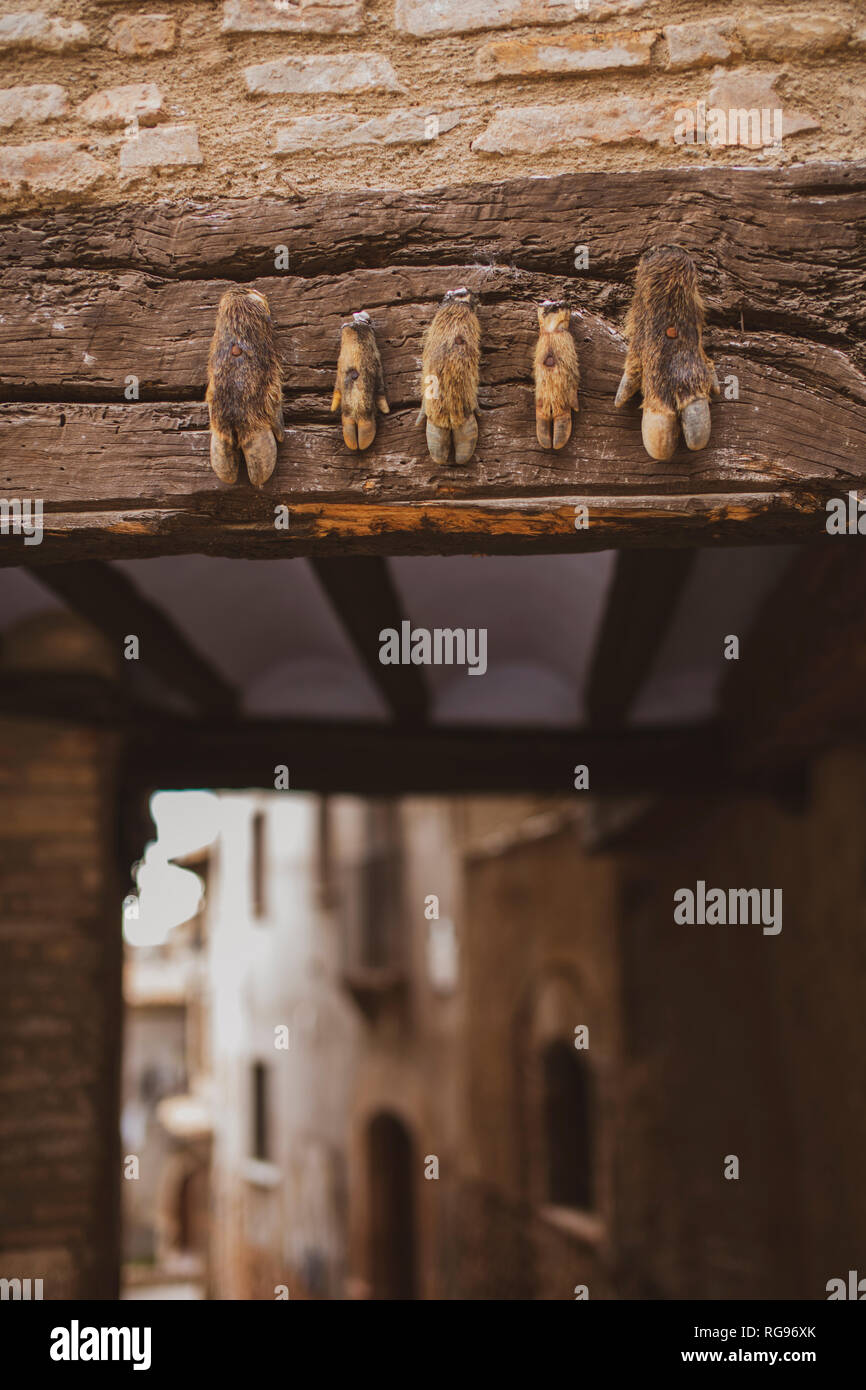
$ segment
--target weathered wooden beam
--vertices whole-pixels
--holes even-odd
[[[0,404],[0,449],[5,497],[43,499],[47,532],[43,546],[28,546],[8,535],[0,546],[0,563],[33,564],[81,556],[107,558],[190,551],[243,555],[326,554],[333,539],[334,549],[399,553],[594,549],[605,546],[808,538],[823,529],[825,498],[866,483],[866,381],[841,353],[820,344],[783,342],[771,334],[737,342],[736,352],[712,347],[722,374],[738,377],[740,399],[715,403],[712,444],[698,455],[682,450],[667,464],[651,461],[641,447],[638,409],[616,412],[612,403],[622,362],[622,344],[612,328],[593,315],[576,315],[583,369],[582,405],[571,440],[561,454],[546,453],[536,444],[529,364],[534,337],[529,304],[486,305],[487,350],[482,373],[480,449],[468,468],[438,468],[427,454],[412,406],[400,406],[401,395],[412,399],[414,359],[405,344],[410,335],[419,353],[421,332],[432,305],[415,314],[398,309],[398,338],[382,352],[397,359],[389,384],[395,409],[382,421],[373,448],[359,456],[343,448],[338,425],[325,424],[337,330],[317,337],[318,367],[301,370],[303,396],[287,402],[288,429],[274,476],[260,495],[244,481],[225,489],[208,467],[207,412],[202,404]],[[274,506],[283,501],[292,507],[291,530],[274,529]],[[575,529],[575,506],[588,506],[587,528]]]
[[[694,565],[695,551],[689,549],[648,551],[623,551],[618,555],[612,584],[590,668],[585,696],[588,721],[594,727],[614,727],[623,723],[648,674],[661,646]]]
[[[301,408],[286,400],[287,440],[279,451],[276,472],[262,495],[269,498],[314,496],[347,500],[411,500],[438,496],[519,495],[533,491],[580,490],[647,492],[753,489],[842,483],[860,478],[866,433],[866,380],[838,353],[815,344],[785,345],[776,340],[741,344],[735,353],[713,348],[722,375],[737,375],[740,400],[713,403],[713,436],[707,449],[694,454],[682,449],[667,463],[650,460],[641,445],[639,408],[615,411],[613,402],[624,350],[611,331],[591,322],[580,344],[583,380],[581,406],[569,444],[557,454],[542,450],[535,439],[533,394],[527,374],[533,336],[528,305],[521,310],[520,328],[512,305],[503,316],[515,329],[501,365],[494,335],[482,366],[480,439],[477,455],[466,468],[437,466],[427,453],[407,370],[403,401],[394,391],[393,414],[382,420],[372,448],[359,456],[343,447],[338,424],[328,423],[325,381],[333,374],[332,343],[322,343],[319,397],[306,397]],[[229,489],[219,482],[208,464],[207,412],[202,404],[108,403],[0,404],[4,496],[42,496],[49,504],[187,502],[223,507],[255,497],[244,479]],[[798,354],[804,359],[796,373],[790,364]],[[422,323],[414,334],[419,348]],[[490,324],[492,309],[481,315]]]
[[[36,572],[41,582],[72,610],[91,623],[112,641],[120,657],[126,638],[131,635],[138,637],[140,662],[162,680],[168,688],[188,698],[196,708],[215,714],[233,713],[237,706],[237,696],[233,687],[198,651],[177,627],[169,615],[145,597],[124,572],[97,560],[41,567]]]
[[[195,280],[208,276],[248,279],[273,275],[277,246],[288,246],[292,275],[336,274],[359,268],[498,263],[573,279],[583,301],[607,313],[619,311],[628,295],[627,277],[645,248],[674,239],[699,256],[711,309],[724,323],[754,327],[756,315],[781,331],[813,331],[835,342],[862,336],[866,317],[863,294],[866,163],[802,165],[791,169],[664,169],[625,173],[590,172],[407,192],[351,191],[279,199],[194,201],[155,205],[62,209],[46,215],[13,215],[0,220],[0,263],[54,272],[68,266],[115,272],[133,270]],[[575,277],[575,246],[588,246],[589,268]]]
[[[720,709],[730,733],[732,755],[742,771],[779,768],[810,758],[835,743],[866,739],[866,555],[860,535],[839,535],[820,547],[809,547],[796,556],[762,606],[750,629],[742,637],[739,660],[731,664],[721,691]]]
[[[573,326],[582,358],[584,390],[606,393],[610,376],[615,390],[624,352],[619,313],[586,297],[581,277],[531,273],[515,267],[456,263],[445,267],[427,263],[414,267],[358,268],[334,276],[265,275],[253,283],[268,297],[284,361],[287,404],[298,418],[328,420],[342,319],[360,305],[368,308],[376,325],[391,405],[418,403],[421,336],[445,290],[463,282],[480,295],[483,336],[482,388],[530,383],[536,331],[535,304],[551,293],[573,304]],[[231,281],[219,278],[179,282],[136,271],[116,276],[85,269],[60,270],[47,279],[42,272],[10,265],[0,275],[4,307],[0,331],[0,392],[5,400],[126,402],[132,376],[139,400],[202,400],[205,389],[207,356],[219,299]],[[863,344],[859,334],[850,334],[846,343],[828,344],[829,328],[818,337],[781,332],[776,321],[753,315],[748,327],[712,325],[708,342],[720,356],[719,375],[736,374],[743,394],[767,373],[788,383],[795,411],[815,384],[832,398],[863,386],[861,372],[849,360]],[[620,288],[627,297],[631,280],[626,273]]]
[[[45,544],[26,548],[13,535],[2,538],[0,564],[201,551],[229,555],[527,552],[805,539],[821,531],[825,498],[866,483],[866,379],[863,374],[866,291],[866,169],[810,168],[806,171],[688,171],[533,180],[412,195],[333,194],[301,201],[63,212],[0,224],[7,261],[0,340],[0,442],[5,497],[42,498],[46,516]],[[635,258],[647,244],[671,235],[697,252],[714,322],[706,338],[729,394],[713,406],[713,437],[708,450],[656,464],[642,451],[637,404],[617,413],[612,403],[625,351],[618,324]],[[269,296],[286,362],[287,438],[263,496],[245,482],[224,489],[209,469],[206,412],[200,403],[216,303],[227,282],[207,274],[251,277]],[[444,290],[459,280],[481,292],[483,337],[480,446],[468,469],[436,467],[414,422],[422,332]],[[582,369],[581,408],[571,440],[560,455],[542,451],[535,440],[530,364],[535,335],[533,303],[552,292],[572,303]],[[376,322],[392,406],[371,449],[361,456],[347,452],[328,412],[341,318],[364,304]],[[291,273],[274,274],[274,247],[290,244]],[[573,247],[588,244],[592,272],[574,274]],[[274,506],[291,506],[290,531],[273,528]],[[588,526],[575,528],[575,508],[585,505]],[[124,399],[132,377],[139,399]]]
[[[43,544],[26,548],[21,537],[11,535],[0,538],[0,565],[39,565],[85,557],[112,559],[195,553],[252,558],[300,557],[317,555],[542,554],[588,552],[614,548],[761,544],[812,540],[824,523],[824,496],[840,488],[693,493],[625,494],[582,493],[376,503],[325,501],[291,503],[291,531],[276,531],[261,498],[238,507],[219,509],[220,515],[179,502],[165,506],[45,511]],[[576,516],[588,516],[587,529],[575,529]]]
[[[384,558],[373,556],[333,557],[314,557],[312,564],[317,577],[331,602],[348,636],[397,722],[422,722],[427,716],[429,701],[428,690],[419,668],[415,666],[383,665],[379,659],[379,631],[389,628],[398,630],[405,615]]]

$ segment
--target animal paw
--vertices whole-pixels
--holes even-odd
[[[426,435],[428,450],[435,462],[445,465],[449,463],[451,439],[451,430],[445,427],[438,426],[427,417],[426,426]]]
[[[240,450],[229,440],[212,432],[210,442],[210,460],[213,470],[222,483],[233,484],[237,479],[240,460]]]
[[[542,448],[559,450],[568,442],[572,431],[572,411],[578,409],[579,365],[575,343],[570,331],[570,310],[562,301],[546,300],[538,307],[538,322],[539,332],[534,361],[536,412],[536,436]]]
[[[676,451],[681,427],[685,444],[691,451],[706,448],[711,436],[710,394],[718,395],[720,389],[715,368],[706,355],[702,341],[705,311],[699,289],[696,266],[686,251],[676,246],[663,246],[648,253],[640,260],[635,277],[635,291],[625,327],[629,350],[614,404],[620,409],[640,388],[642,392],[642,439],[647,453],[655,460],[668,461]]]
[[[250,477],[258,487],[273,473],[276,456],[276,443],[284,438],[282,407],[282,367],[275,341],[274,327],[266,297],[249,286],[233,286],[223,294],[218,307],[216,323],[208,360],[208,385],[206,394],[211,430],[210,462],[216,475],[226,484],[236,482],[242,451],[246,458]]]
[[[250,480],[254,487],[261,488],[266,483],[273,473],[276,464],[277,452],[277,443],[272,429],[262,429],[244,441],[241,446],[245,459]]]
[[[459,424],[452,427],[452,433],[454,444],[455,465],[463,466],[469,462],[475,450],[478,436],[478,426],[476,416],[473,414],[468,416]]]
[[[641,430],[644,447],[651,458],[657,461],[668,461],[675,453],[678,441],[678,428],[676,412],[659,409],[649,409],[645,404],[642,414]]]
[[[377,429],[376,412],[389,413],[389,406],[385,395],[383,369],[371,319],[365,311],[359,311],[342,325],[340,350],[335,388],[331,404],[331,411],[341,410],[342,438],[349,449],[355,451],[367,449],[375,438]]]
[[[429,453],[436,463],[449,464],[452,438],[455,465],[466,466],[476,449],[478,434],[477,420],[481,335],[475,295],[464,286],[446,293],[425,334],[422,352],[422,401],[419,423],[426,418],[426,435]]]

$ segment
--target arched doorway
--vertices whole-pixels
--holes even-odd
[[[207,1168],[202,1165],[191,1168],[182,1179],[178,1187],[176,1216],[177,1246],[179,1251],[204,1256],[207,1248],[209,1187]]]
[[[370,1204],[369,1269],[371,1295],[374,1299],[393,1300],[410,1300],[416,1297],[415,1219],[413,1185],[413,1145],[411,1136],[404,1122],[392,1113],[380,1112],[369,1122],[367,1143]]]
[[[555,1205],[588,1210],[594,1207],[594,1190],[591,1080],[586,1062],[566,1039],[556,1039],[548,1043],[542,1054],[542,1071],[548,1202]]]

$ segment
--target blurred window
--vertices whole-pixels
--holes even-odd
[[[266,901],[265,878],[266,869],[265,854],[265,814],[259,811],[254,814],[252,820],[252,886],[253,914],[257,919],[266,916]]]
[[[259,1160],[266,1160],[270,1158],[269,1112],[268,1105],[269,1075],[266,1066],[260,1062],[254,1062],[252,1070],[252,1135],[253,1157]]]
[[[557,1039],[546,1045],[542,1055],[545,1136],[546,1142],[548,1200],[552,1205],[591,1210],[594,1204],[591,1079],[587,1063],[569,1040]]]

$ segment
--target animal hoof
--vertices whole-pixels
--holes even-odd
[[[268,481],[275,468],[277,453],[277,445],[272,431],[268,429],[260,431],[245,442],[242,446],[250,480],[255,487],[260,488]]]
[[[676,416],[672,413],[644,409],[642,420],[642,436],[645,449],[651,458],[658,461],[670,460],[676,450],[678,435]]]
[[[536,429],[537,439],[542,448],[549,449],[553,448],[552,421],[548,415],[536,414]]]
[[[223,483],[232,484],[237,480],[240,457],[239,450],[227,440],[212,433],[210,443],[210,461],[214,472]]]
[[[449,463],[450,437],[450,431],[446,428],[435,425],[428,417],[426,425],[426,434],[428,449],[431,456],[437,463],[444,464]]]
[[[698,399],[690,402],[684,407],[681,413],[681,419],[683,434],[687,447],[692,450],[698,450],[704,448],[709,441],[711,432],[711,418],[709,402],[705,399]]]
[[[475,450],[478,434],[477,418],[473,414],[468,416],[458,425],[453,427],[453,433],[455,452],[455,465],[464,465],[469,462]]]
[[[571,435],[572,429],[572,416],[570,410],[568,413],[557,416],[553,422],[553,450],[560,450],[568,441]]]
[[[374,418],[358,419],[357,426],[358,449],[362,450],[368,448],[375,438],[376,432],[376,423]]]
[[[622,377],[619,384],[615,399],[615,406],[620,409],[636,393],[638,382],[626,371]]]
[[[351,450],[357,450],[359,446],[357,426],[355,420],[348,416],[342,416],[342,431],[345,444]]]

